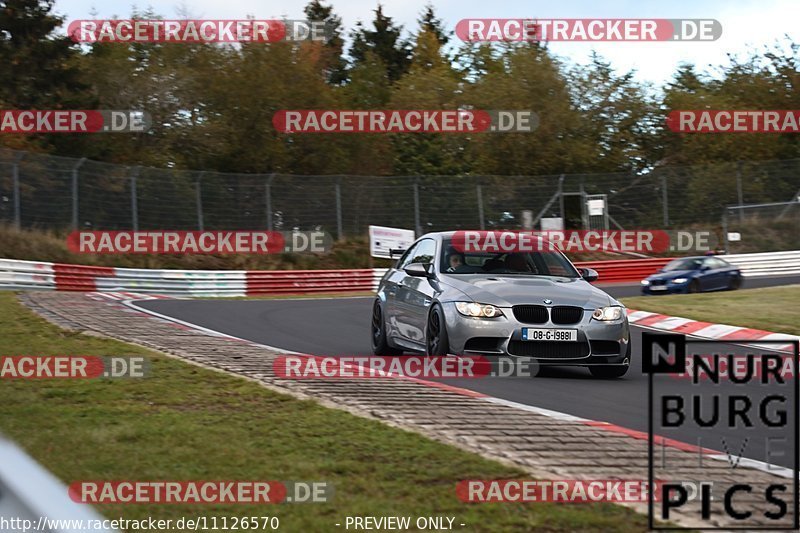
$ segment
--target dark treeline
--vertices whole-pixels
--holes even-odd
[[[602,57],[592,56],[588,65],[566,64],[541,43],[486,45],[459,43],[431,5],[423,11],[415,28],[401,28],[380,5],[371,15],[372,19],[347,30],[331,5],[314,0],[304,8],[306,18],[331,23],[337,30],[329,42],[226,45],[214,44],[100,44],[79,46],[65,37],[65,21],[53,12],[53,0],[1,0],[0,5],[0,109],[141,109],[153,116],[153,128],[144,134],[1,136],[0,144],[13,148],[126,164],[250,173],[405,175],[497,174],[502,175],[534,175],[594,172],[635,172],[661,165],[691,165],[742,160],[774,160],[800,157],[798,135],[676,134],[664,129],[664,117],[670,109],[799,109],[798,45],[787,41],[719,66],[714,76],[700,74],[693,65],[683,65],[663,88],[641,84],[632,72],[618,74]],[[272,114],[281,109],[451,109],[463,106],[485,109],[530,109],[540,114],[540,128],[533,134],[461,135],[278,134],[272,126]],[[158,18],[158,13],[132,12],[132,18]],[[646,44],[631,50],[647,61]]]

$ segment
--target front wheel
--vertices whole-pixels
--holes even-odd
[[[595,365],[589,367],[590,372],[594,378],[608,379],[619,378],[625,375],[628,371],[630,365]]]
[[[449,351],[449,342],[444,314],[442,309],[438,304],[431,309],[429,315],[426,336],[426,354],[430,356],[439,356],[448,355]]]
[[[402,350],[391,347],[388,343],[381,305],[377,300],[373,308],[373,312],[371,328],[371,335],[373,354],[381,356],[398,356],[403,354]]]
[[[695,279],[690,284],[688,288],[688,292],[691,293],[698,293],[700,292],[700,288],[699,281]]]

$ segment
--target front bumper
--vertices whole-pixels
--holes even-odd
[[[675,283],[668,281],[662,285],[656,285],[650,284],[641,286],[642,295],[680,294],[688,294],[690,282],[689,281],[682,283]]]
[[[500,355],[530,357],[542,362],[562,365],[581,364],[621,364],[629,355],[630,332],[627,317],[615,322],[601,322],[591,318],[593,310],[584,310],[582,318],[578,323],[567,325],[555,324],[550,321],[540,324],[523,323],[516,319],[511,308],[501,308],[505,316],[491,319],[481,319],[466,317],[457,312],[453,303],[443,304],[451,353],[481,355]],[[534,328],[577,329],[577,343],[550,341],[522,341],[522,331],[524,327]]]

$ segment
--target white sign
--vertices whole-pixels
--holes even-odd
[[[587,201],[587,205],[588,211],[589,216],[599,216],[603,215],[605,207],[605,203],[603,199],[593,199]]]
[[[738,232],[728,232],[727,237],[728,235],[728,241],[732,242],[736,242],[741,241],[741,234]]]
[[[564,228],[563,219],[560,217],[542,217],[540,220],[540,227],[542,231],[562,231]]]
[[[390,250],[395,249],[400,249],[404,250],[408,249],[415,240],[415,234],[413,230],[369,225],[370,253],[372,257],[379,258],[390,258]]]

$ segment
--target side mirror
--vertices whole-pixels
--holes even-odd
[[[590,282],[596,281],[599,278],[599,274],[594,269],[588,268],[579,268],[579,273],[580,271],[581,276],[585,281]]]
[[[711,268],[711,267],[707,265],[702,265],[699,270],[702,272],[704,272],[712,269]]]
[[[405,273],[410,276],[417,277],[422,277],[429,278],[433,277],[432,274],[432,265],[428,264],[420,263],[412,263],[407,265],[404,269]]]

